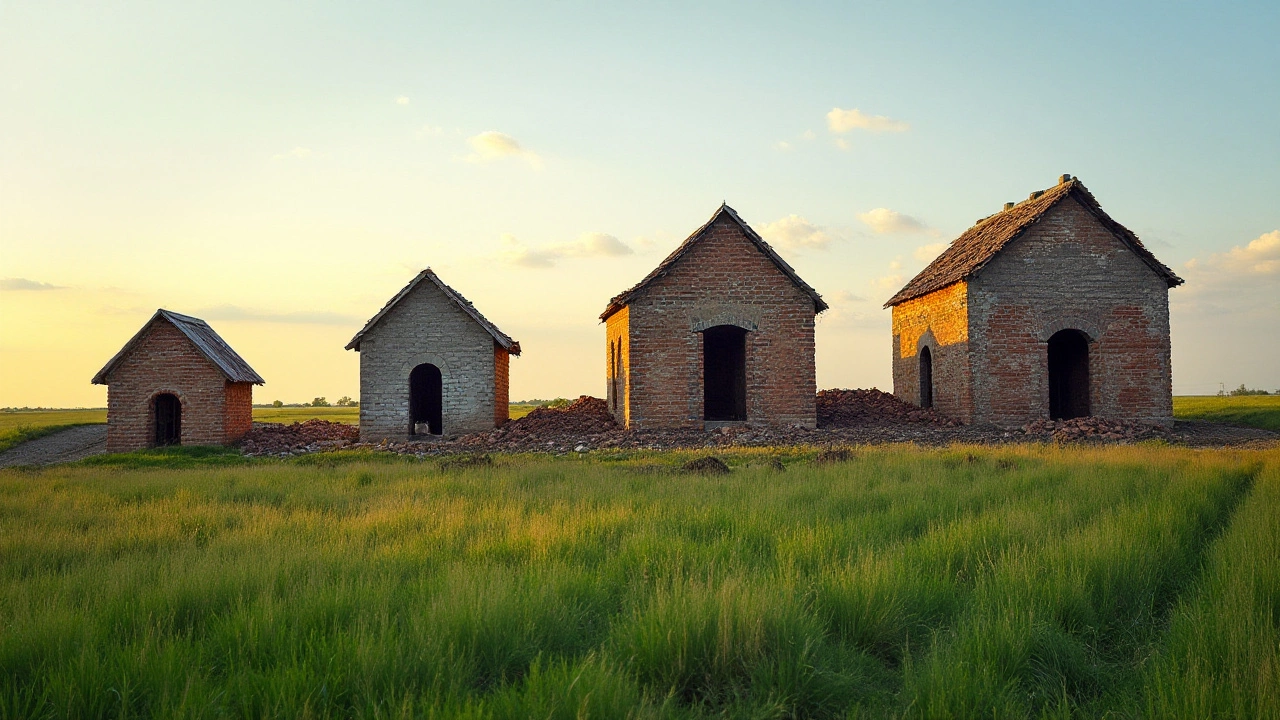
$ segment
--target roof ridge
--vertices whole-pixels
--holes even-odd
[[[475,308],[474,304],[440,279],[429,266],[420,272],[403,288],[386,303],[364,326],[344,348],[359,351],[360,342],[364,335],[379,323],[386,314],[425,279],[430,279],[435,286],[456,305],[491,335],[497,343],[514,355],[521,355],[520,343],[504,333]]]
[[[800,289],[814,301],[815,313],[820,313],[828,309],[828,305],[817,291],[800,278],[793,268],[752,228],[737,213],[727,202],[723,202],[710,218],[696,229],[656,267],[638,283],[611,299],[608,306],[600,316],[602,322],[628,304],[634,296],[659,277],[665,274],[705,233],[720,217],[726,215],[741,228],[752,242],[772,263]]]
[[[1057,186],[1033,192],[1029,198],[978,221],[950,243],[946,249],[885,303],[886,308],[931,293],[967,279],[982,268],[1013,241],[1067,197],[1075,197],[1083,207],[1155,272],[1164,278],[1171,288],[1184,282],[1149,251],[1134,233],[1107,215],[1095,198],[1077,177],[1064,176]]]
[[[213,363],[231,382],[247,382],[255,384],[265,384],[264,380],[248,364],[205,320],[160,308],[151,317],[143,326],[107,363],[91,380],[91,384],[105,384],[108,375],[148,333],[151,327],[159,320],[163,319],[184,335],[206,359]]]

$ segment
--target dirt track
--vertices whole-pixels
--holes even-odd
[[[103,424],[74,427],[22,443],[0,454],[0,467],[6,467],[26,465],[44,465],[79,460],[89,456],[106,452],[107,425]]]

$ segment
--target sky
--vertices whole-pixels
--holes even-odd
[[[1170,292],[1174,393],[1209,394],[1238,386],[1280,387],[1280,3],[599,3],[286,3],[270,1],[57,3],[0,0],[0,406],[105,406],[105,389],[88,381],[159,307],[205,318],[266,380],[254,402],[358,396],[358,355],[342,347],[420,269],[430,266],[524,348],[510,370],[512,400],[604,393],[604,328],[597,318],[612,296],[634,284],[725,201],[766,238],[832,306],[816,323],[818,386],[891,388],[890,314],[881,304],[976,220],[1071,173],[1187,283]]]

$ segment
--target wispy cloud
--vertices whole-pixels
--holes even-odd
[[[821,249],[827,247],[833,239],[832,235],[826,230],[795,214],[791,214],[761,227],[760,234],[772,244],[789,249]]]
[[[280,153],[273,156],[275,160],[295,159],[300,160],[309,158],[313,153],[311,149],[299,146],[294,148],[286,153]]]
[[[230,304],[222,304],[198,310],[195,315],[207,320],[257,322],[312,325],[349,325],[362,323],[363,319],[357,316],[335,312],[319,311],[272,312],[252,309]]]
[[[875,232],[881,234],[908,233],[924,232],[928,230],[927,226],[916,218],[885,208],[876,208],[864,213],[859,214],[858,218]]]
[[[862,112],[857,108],[846,110],[837,107],[828,112],[826,117],[829,130],[833,133],[841,134],[855,130],[864,130],[875,133],[890,132],[903,132],[909,129],[909,125],[905,122],[880,115],[869,115]]]
[[[410,104],[410,97],[402,95],[396,98],[395,103],[398,105],[404,106]]]
[[[1202,262],[1195,258],[1185,263],[1189,270],[1229,274],[1239,276],[1268,276],[1280,274],[1280,230],[1275,230],[1261,235],[1244,246],[1236,246],[1226,253],[1214,254],[1207,261]]]
[[[519,157],[524,159],[536,168],[541,167],[541,159],[537,154],[522,147],[520,143],[512,136],[496,131],[486,131],[466,139],[468,144],[472,148],[473,154],[466,159],[473,162],[484,162],[511,157]]]
[[[9,291],[44,291],[65,289],[65,287],[25,278],[5,278],[0,280],[0,290]]]
[[[568,258],[599,258],[624,256],[633,254],[634,250],[614,236],[603,233],[594,232],[584,234],[572,242],[558,243],[539,248],[529,247],[510,234],[502,235],[503,248],[498,257],[507,264],[531,268],[552,268],[558,261]]]
[[[1244,245],[1234,247],[1224,253],[1216,253],[1203,260],[1195,258],[1185,263],[1182,274],[1187,284],[1170,295],[1171,304],[1192,315],[1229,316],[1241,320],[1248,317],[1274,319],[1280,310],[1280,229],[1263,234]]]

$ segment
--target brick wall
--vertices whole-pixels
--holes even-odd
[[[606,320],[606,401],[616,422],[623,426],[627,426],[629,421],[629,404],[628,380],[630,368],[629,307],[623,307]]]
[[[245,382],[231,382],[226,382],[224,414],[225,442],[230,443],[240,440],[252,427],[252,396],[253,384]]]
[[[403,298],[360,341],[360,429],[363,440],[404,439],[409,433],[409,376],[413,368],[424,363],[435,364],[441,371],[443,386],[442,431],[447,436],[493,430],[497,413],[495,398],[497,372],[493,337],[430,282],[422,282]]]
[[[1060,329],[1077,329],[1089,336],[1091,414],[1104,417],[1170,423],[1172,414],[1168,292],[1167,283],[1073,199],[1063,200],[969,280],[969,345],[972,355],[974,419],[1011,427],[1049,416],[1047,338]]]
[[[493,345],[494,353],[495,379],[494,384],[494,420],[495,426],[500,426],[509,421],[509,373],[510,353],[495,341]]]
[[[228,414],[227,399],[229,387],[236,384],[228,383],[224,374],[196,348],[184,334],[165,320],[156,322],[126,357],[121,360],[106,379],[108,386],[108,452],[130,452],[154,445],[154,397],[167,392],[177,396],[181,403],[181,445],[214,445],[229,442],[227,427]]]
[[[702,330],[722,323],[746,328],[747,419],[750,423],[816,426],[813,300],[798,288],[747,238],[741,228],[729,218],[722,216],[667,274],[652,281],[630,305],[625,325],[626,397],[625,420],[632,428],[703,427]]]
[[[907,402],[920,404],[920,348],[928,346],[931,352],[934,409],[943,414],[968,422],[972,421],[973,411],[970,379],[968,319],[968,289],[966,283],[960,282],[927,295],[904,302],[892,308],[893,366],[894,395]]]

